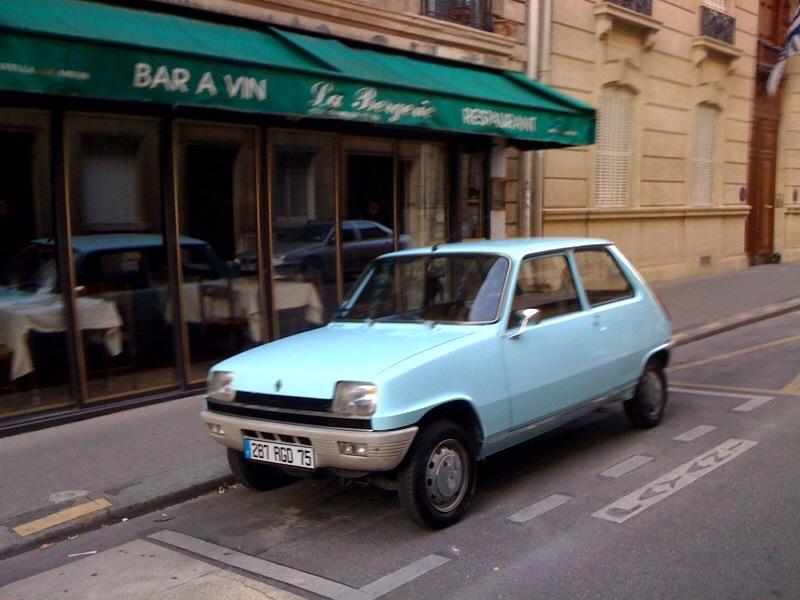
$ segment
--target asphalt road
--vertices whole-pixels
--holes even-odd
[[[261,495],[236,487],[0,561],[0,598],[106,597],[217,598],[224,589],[233,597],[279,597],[280,588],[306,598],[760,598],[799,598],[800,590],[800,314],[793,313],[676,349],[669,374],[671,390],[667,413],[660,427],[645,432],[630,428],[620,406],[605,408],[549,435],[491,458],[480,466],[478,487],[471,514],[456,526],[437,532],[422,530],[408,520],[391,492],[309,478]],[[180,582],[200,580],[207,587],[176,587],[160,596],[147,590],[161,576]],[[122,578],[129,582],[123,592],[107,586]]]

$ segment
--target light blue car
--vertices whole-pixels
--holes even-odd
[[[384,485],[395,480],[400,500],[416,522],[436,529],[451,525],[465,514],[476,485],[476,461],[545,432],[608,403],[620,399],[633,425],[649,429],[660,422],[668,395],[664,370],[669,360],[670,323],[663,309],[633,267],[609,241],[596,239],[539,238],[447,244],[386,254],[371,263],[327,326],[269,343],[223,361],[212,369],[203,417],[213,438],[228,447],[229,464],[237,480],[252,489],[269,489],[287,474],[322,470],[347,478],[367,477]]]

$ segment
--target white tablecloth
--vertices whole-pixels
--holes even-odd
[[[33,364],[27,342],[28,331],[47,332],[65,331],[64,305],[61,296],[56,294],[37,294],[26,297],[0,298],[0,342],[9,348],[13,353],[10,378],[16,379],[32,372]],[[79,330],[104,330],[104,343],[112,357],[122,352],[121,332],[122,321],[115,304],[104,299],[92,297],[79,297],[77,301],[76,310]]]
[[[274,286],[275,301],[277,310],[305,307],[305,319],[316,324],[322,323],[323,307],[314,285],[310,283],[276,280]],[[258,284],[256,279],[236,278],[232,280],[233,300],[233,308],[235,316],[247,318],[248,331],[252,340],[262,342]],[[227,285],[225,280],[184,283],[182,304],[184,319],[188,322],[201,322],[200,299],[199,286],[208,284]],[[213,318],[222,318],[230,316],[227,299],[205,298],[205,314]],[[167,316],[170,314],[168,305]]]

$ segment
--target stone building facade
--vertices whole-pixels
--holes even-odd
[[[561,0],[553,2],[549,36],[541,36],[545,44],[539,66],[543,81],[598,108],[598,137],[595,146],[549,151],[542,156],[543,231],[545,235],[587,235],[613,239],[650,280],[663,280],[746,267],[745,224],[748,213],[748,152],[753,104],[757,27],[759,4],[757,0]]]

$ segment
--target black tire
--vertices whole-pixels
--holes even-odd
[[[663,367],[656,363],[650,362],[646,367],[638,383],[634,397],[624,403],[625,413],[633,425],[639,428],[646,429],[652,428],[658,425],[662,419],[667,401],[667,382]]]
[[[292,478],[279,468],[245,459],[243,452],[227,448],[227,455],[229,466],[237,482],[255,491],[266,491],[280,487],[290,482]]]
[[[439,421],[429,425],[420,431],[398,473],[398,491],[400,502],[415,522],[430,529],[440,529],[458,522],[468,510],[476,486],[476,474],[475,443],[461,426],[451,421]]]

